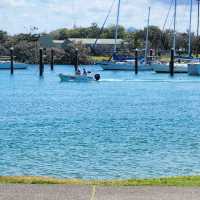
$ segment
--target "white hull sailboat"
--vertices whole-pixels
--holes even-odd
[[[189,40],[188,47],[188,59],[179,59],[181,62],[181,60],[185,62],[179,63],[174,62],[174,73],[188,73],[188,69],[192,70],[191,71],[192,74],[193,72],[193,71],[190,65],[190,68],[189,66],[192,62],[196,62],[196,60],[195,59],[191,59],[192,52],[191,43],[191,32],[192,14],[192,0],[190,0],[190,16],[189,31],[189,35],[188,42]],[[169,73],[170,71],[169,67],[169,63],[165,63],[167,64],[162,64],[153,66],[153,70],[158,73]],[[173,49],[176,50],[176,22],[177,4],[177,0],[175,0],[174,3],[174,27],[173,44]],[[199,63],[199,60],[198,61]]]
[[[154,64],[152,65],[153,69],[156,73],[170,73],[170,70],[169,63],[161,63],[157,64]],[[188,71],[188,64],[176,63],[174,63],[174,73],[187,73]]]
[[[11,67],[10,61],[0,61],[0,70],[9,70]],[[13,65],[14,65],[14,69],[18,70],[27,69],[27,64],[22,63],[18,63],[14,62]]]
[[[129,71],[133,71],[135,68],[135,61],[129,62],[131,61],[127,62],[123,61],[124,62],[116,62],[112,61],[114,62],[107,62],[107,63],[105,62],[101,64],[101,67],[105,70],[112,70]],[[139,61],[138,66],[138,70],[143,71],[149,71],[153,69],[151,64],[140,63]]]
[[[129,71],[133,71],[135,68],[135,59],[127,60],[117,61],[113,59],[113,60],[105,62],[104,62],[100,64],[104,71],[105,70],[112,70]],[[148,63],[147,60],[148,42],[148,30],[149,26],[150,10],[150,6],[149,9],[148,22],[147,29],[146,42],[145,55],[145,59],[138,60],[138,70],[141,71],[152,71],[152,64],[153,62]],[[118,37],[119,19],[120,11],[120,7],[121,1],[119,0],[118,4],[117,17],[116,23],[115,38],[114,53],[115,55],[117,50],[116,41]]]
[[[200,63],[191,63],[193,64],[188,64],[188,74],[191,76],[200,76]]]

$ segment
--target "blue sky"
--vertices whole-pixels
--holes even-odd
[[[22,32],[29,32],[31,26],[35,26],[38,27],[40,32],[47,32],[59,28],[68,27],[68,28],[72,27],[75,22],[77,26],[89,26],[93,21],[101,25],[113,0],[41,0],[0,0],[0,28],[7,31],[12,34]],[[149,5],[152,9],[151,18],[151,24],[162,27],[168,10],[170,0],[122,0],[120,24],[129,27],[143,28],[146,25],[147,11]],[[183,31],[188,28],[189,14],[189,8],[188,4],[189,0],[177,0],[179,3],[177,24],[178,30]],[[116,8],[114,8],[107,25],[115,23],[115,12]],[[196,7],[194,4],[193,21],[193,31],[195,28],[197,19],[196,15],[197,15]],[[169,27],[171,23],[169,21],[166,27]]]

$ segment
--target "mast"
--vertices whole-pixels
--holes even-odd
[[[194,1],[190,0],[190,17],[189,30],[189,39],[188,52],[189,57],[193,56],[192,55],[191,46],[191,38],[192,40],[191,34],[191,30],[192,16],[192,12],[193,2]]]
[[[197,39],[199,36],[199,22],[200,8],[200,0],[197,0],[198,4],[198,13],[197,26]]]
[[[73,17],[73,29],[76,29],[77,28],[76,23],[76,12],[75,5],[75,1],[72,1],[72,10],[74,14]]]
[[[174,33],[173,44],[174,54],[176,54],[176,22],[177,8],[177,0],[174,0]]]
[[[151,7],[149,7],[148,10],[148,15],[147,26],[146,37],[145,52],[145,65],[147,62],[148,50],[148,46],[149,32],[149,27],[150,17]]]
[[[200,0],[197,0],[198,4],[198,13],[197,26],[197,44],[196,53],[196,57],[198,57],[198,51],[199,37],[199,23],[200,9]]]
[[[118,36],[119,22],[120,10],[121,0],[119,0],[118,3],[117,16],[116,23],[115,38],[114,53],[116,53],[117,49],[117,40]]]

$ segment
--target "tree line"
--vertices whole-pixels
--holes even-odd
[[[14,46],[14,51],[17,61],[24,62],[33,63],[37,62],[39,45],[38,44],[38,39],[39,35],[31,34],[33,33],[25,34],[17,34],[12,36],[4,31],[0,31],[0,56],[5,56],[9,55],[9,49]],[[53,31],[46,34],[57,40],[65,40],[69,38],[103,38],[107,39],[114,38],[115,30],[115,26],[113,25],[107,27],[102,30],[97,24],[93,23],[90,27],[83,27],[70,29],[64,28]],[[156,52],[169,51],[172,46],[173,38],[173,30],[168,29],[166,30],[162,30],[156,26],[149,26],[149,48],[154,49]],[[140,49],[144,49],[145,45],[146,32],[146,28],[141,30],[137,30],[131,31],[126,29],[122,26],[119,26],[119,31],[118,38],[123,39],[126,44],[126,52],[132,53],[135,48]],[[68,63],[72,62],[71,58],[77,46],[73,45],[69,47],[65,47],[65,49],[55,49],[56,59],[56,63]],[[188,47],[188,32],[183,32],[185,33],[178,32],[176,38],[176,49],[181,51],[183,53],[187,53]],[[86,48],[80,44],[77,45],[80,50],[81,60],[83,63],[88,61],[89,57],[92,53],[90,49]],[[200,49],[200,41],[194,33],[192,33],[192,49],[193,53],[197,53]],[[48,51],[47,49],[46,60],[47,62],[49,58]]]

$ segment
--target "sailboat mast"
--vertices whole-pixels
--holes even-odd
[[[114,53],[116,53],[117,49],[117,43],[118,35],[119,23],[120,9],[121,4],[121,0],[118,1],[117,17],[116,23],[115,38]]]
[[[188,50],[188,54],[190,58],[192,54],[191,47],[191,30],[192,16],[192,12],[193,2],[194,1],[190,0],[190,16],[189,29],[189,39]]]
[[[197,0],[198,4],[198,13],[197,26],[197,40],[199,36],[199,23],[200,9],[200,0]]]
[[[199,25],[200,10],[200,0],[197,0],[198,6],[198,10],[197,23],[197,42],[196,53],[196,57],[198,57],[198,52],[199,48],[198,50],[199,38],[199,27],[200,23]]]
[[[174,0],[174,33],[173,44],[174,54],[176,54],[176,22],[177,8],[177,0]]]
[[[148,14],[147,27],[146,38],[145,51],[145,63],[147,63],[148,50],[148,46],[149,32],[149,27],[150,17],[151,7],[149,7]]]

